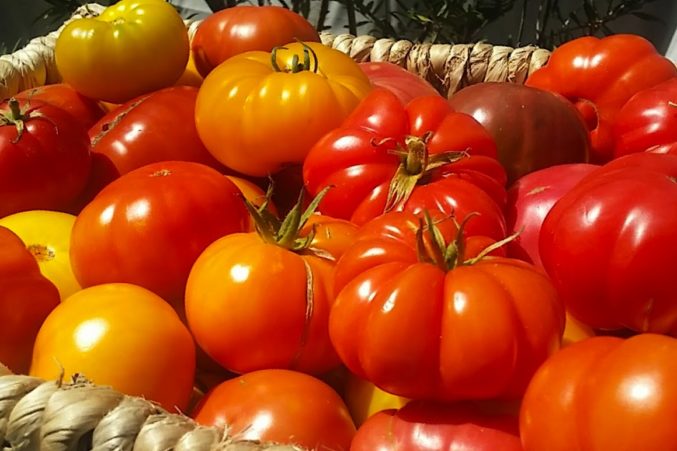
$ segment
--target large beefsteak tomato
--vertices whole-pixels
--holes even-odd
[[[591,163],[605,163],[614,157],[613,126],[619,111],[634,94],[677,76],[677,68],[673,62],[661,55],[649,41],[639,35],[617,34],[601,38],[587,36],[572,40],[558,47],[552,54],[546,66],[533,73],[526,81],[526,85],[547,90],[561,94],[576,104],[585,117],[590,129],[591,146]]]
[[[360,67],[365,73],[373,86],[387,89],[394,93],[404,105],[415,98],[430,95],[441,95],[430,83],[420,76],[411,72],[404,68],[396,64],[383,61],[372,61],[359,63]]]
[[[72,86],[79,92],[91,98],[114,103],[122,103],[139,96],[174,84],[184,72],[189,56],[189,42],[187,30],[181,17],[173,5],[163,0],[122,0],[105,9],[98,17],[77,19],[68,23],[59,34],[54,50],[56,65],[64,81]]]
[[[597,451],[620,450],[663,451],[677,448],[677,430],[674,426],[675,410],[677,403],[677,383],[673,375],[677,372],[677,339],[655,334],[641,334],[625,340],[615,337],[594,337],[572,345],[549,358],[534,376],[525,394],[520,415],[520,432],[525,451]]]
[[[677,265],[677,241],[675,237],[677,216],[671,212],[677,204],[677,156],[644,152],[627,155],[617,159],[592,172],[555,203],[543,222],[539,245],[541,259],[569,312],[575,317],[593,328],[602,329],[628,328],[638,332],[677,333],[677,287],[674,283]]]
[[[496,148],[492,139],[479,123],[467,115],[453,112],[442,96],[426,96],[417,98],[405,107],[394,94],[383,88],[376,88],[344,122],[341,126],[324,136],[313,148],[304,162],[304,181],[310,193],[315,194],[329,186],[333,186],[320,205],[320,211],[331,216],[345,218],[361,225],[389,210],[407,210],[417,212],[427,209],[463,217],[470,212],[477,212],[481,215],[468,227],[474,232],[500,239],[505,236],[505,226],[501,208],[505,201],[505,172],[496,158]]]
[[[74,117],[59,108],[37,100],[21,100],[12,99],[0,105],[0,217],[21,211],[38,209],[57,210],[67,210],[85,187],[91,164],[90,146],[86,131]]]
[[[152,291],[179,308],[184,295],[186,281],[192,265],[203,250],[216,239],[228,234],[247,230],[249,226],[248,216],[239,191],[235,184],[214,169],[198,163],[174,161],[154,163],[127,173],[104,188],[79,214],[73,228],[70,253],[74,274],[83,287],[112,282],[123,282],[137,284]]]
[[[413,399],[443,400],[503,398],[515,399],[521,396],[536,368],[559,346],[564,327],[564,310],[552,285],[544,273],[520,260],[480,255],[471,259],[465,259],[463,233],[451,228],[458,237],[447,247],[443,233],[429,216],[416,232],[398,231],[388,232],[370,239],[359,239],[343,254],[335,269],[335,290],[338,294],[330,315],[329,330],[332,342],[342,361],[354,374],[370,381],[387,392]]]
[[[221,162],[231,169],[250,176],[266,176],[279,170],[286,164],[301,163],[312,146],[326,133],[339,125],[371,88],[369,81],[356,62],[343,53],[318,43],[310,42],[289,44],[272,52],[253,51],[234,56],[221,64],[206,77],[198,94],[195,117],[198,133],[208,150]]]
[[[231,57],[249,51],[263,51],[270,52],[274,47],[286,45],[296,41],[309,42],[320,42],[320,37],[312,25],[301,15],[287,8],[272,5],[264,6],[243,5],[236,8],[227,8],[214,13],[206,17],[200,24],[191,42],[191,48],[196,67],[201,75],[205,77],[217,66]]]
[[[25,374],[29,368],[35,339],[42,324],[49,314],[59,303],[59,293],[56,287],[42,275],[36,261],[20,238],[7,228],[0,226],[0,315],[2,322],[0,329],[0,362],[18,374]]]

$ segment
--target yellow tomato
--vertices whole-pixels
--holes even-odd
[[[66,379],[78,372],[97,384],[108,385],[126,394],[140,396],[157,402],[167,409],[186,408],[191,397],[195,370],[195,346],[189,331],[169,304],[148,290],[131,284],[111,283],[83,289],[67,299],[51,312],[41,327],[35,342],[30,375],[48,379],[57,379],[63,369]]]
[[[172,5],[164,0],[122,0],[103,11],[99,17],[77,19],[65,26],[56,42],[55,57],[57,67],[64,80],[82,94],[95,99],[115,103],[122,103],[143,94],[173,85],[185,70],[189,54],[189,43],[187,30],[180,15]]]
[[[32,210],[13,214],[0,219],[0,225],[12,230],[26,245],[27,249],[31,252],[38,262],[41,273],[56,286],[62,300],[81,289],[72,271],[69,254],[71,233],[75,220],[75,216],[66,213],[41,210]]]
[[[202,141],[215,158],[228,167],[242,174],[253,176],[265,176],[278,171],[287,164],[302,163],[310,148],[327,132],[339,126],[371,88],[370,82],[357,63],[346,54],[318,43],[291,43],[273,53],[258,51],[246,52],[230,58],[211,71],[202,84],[196,103],[196,126]]]
[[[568,346],[576,342],[595,336],[594,332],[591,328],[574,318],[567,312],[566,317],[565,329],[562,341],[562,347]]]
[[[198,71],[195,65],[193,53],[191,52],[189,56],[188,62],[185,69],[179,80],[175,83],[176,85],[185,86],[183,85],[198,87],[202,84],[203,78]]]
[[[378,412],[389,409],[398,409],[404,406],[408,401],[408,399],[388,393],[380,389],[370,382],[351,374],[349,375],[345,390],[345,400],[355,424],[359,427],[369,417]]]

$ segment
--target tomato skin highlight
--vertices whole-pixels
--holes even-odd
[[[57,67],[64,80],[82,94],[94,99],[114,103],[122,103],[140,95],[173,85],[183,73],[189,58],[189,42],[186,28],[181,17],[172,5],[162,0],[122,0],[107,8],[96,18],[81,18],[68,23],[61,32],[55,46],[55,59]]]

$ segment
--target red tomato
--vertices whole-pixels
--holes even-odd
[[[148,164],[163,161],[190,161],[205,164],[219,170],[223,168],[206,149],[198,136],[194,121],[195,107],[198,89],[194,87],[181,86],[166,88],[134,99],[120,106],[107,114],[89,130],[93,155],[93,174],[90,178],[87,202],[106,185],[121,175]]]
[[[245,440],[270,441],[285,444],[292,444],[315,450],[325,450],[348,451],[355,432],[355,427],[351,419],[347,408],[337,393],[327,385],[314,377],[291,371],[278,369],[255,371],[222,383],[207,394],[194,413],[194,417],[197,422],[206,425],[222,427],[227,426],[229,435]]]
[[[387,392],[412,399],[454,400],[461,399],[519,398],[535,369],[559,346],[564,327],[564,311],[553,286],[544,274],[525,262],[499,257],[487,257],[476,261],[463,258],[462,239],[447,246],[436,241],[448,241],[441,229],[440,238],[424,240],[423,245],[410,238],[415,232],[395,225],[381,235],[359,238],[341,257],[334,271],[336,299],[329,318],[329,331],[332,342],[342,361],[354,374],[370,381]],[[430,225],[423,235],[430,235]],[[420,295],[426,293],[424,303]]]
[[[508,203],[506,219],[510,233],[521,231],[520,235],[508,244],[509,253],[511,257],[518,258],[542,267],[539,251],[539,237],[542,224],[547,214],[554,204],[558,200],[576,185],[585,176],[599,167],[588,163],[558,165],[536,171],[526,175],[517,180],[508,191]]]
[[[23,374],[28,372],[34,343],[40,327],[47,316],[60,302],[59,293],[55,285],[42,275],[37,262],[20,238],[8,229],[0,226],[0,315],[2,322],[0,329],[0,361],[9,367],[14,373]]]
[[[517,414],[509,411],[500,411],[501,407],[477,403],[437,404],[415,401],[398,410],[389,410],[378,413],[367,420],[359,429],[351,446],[351,451],[445,450],[502,451],[523,451],[519,436]]]
[[[504,166],[511,184],[520,177],[536,170],[559,164],[587,162],[590,145],[586,127],[581,116],[570,102],[560,96],[551,93],[517,84],[505,82],[506,83],[482,83],[466,87],[452,96],[449,100],[450,105],[457,111],[471,115],[482,124],[495,140],[498,150],[498,159]]]
[[[300,15],[288,9],[278,6],[251,6],[245,5],[234,8],[227,8],[212,14],[203,20],[198,28],[192,41],[191,47],[196,66],[201,76],[206,77],[211,70],[232,56],[249,51],[257,50],[270,52],[274,47],[286,45],[295,41],[320,42],[319,34],[310,23]]]
[[[405,210],[417,212],[427,209],[463,217],[474,210],[481,215],[468,226],[475,234],[483,234],[497,239],[505,236],[505,226],[500,206],[505,202],[505,173],[496,158],[496,146],[488,134],[471,116],[453,112],[441,96],[419,97],[405,107],[393,93],[381,88],[375,88],[340,127],[324,136],[311,150],[304,163],[304,182],[312,195],[330,185],[334,186],[320,204],[320,211],[334,217],[349,219],[358,224],[363,224],[389,210]],[[450,162],[450,151],[466,151],[470,156],[456,156],[458,161]]]
[[[614,337],[594,337],[567,347],[546,361],[533,378],[524,397],[520,417],[520,431],[525,451],[593,451],[626,450],[661,451],[674,448],[677,443],[677,430],[674,426],[675,410],[677,403],[677,386],[674,377],[677,371],[677,339],[653,334],[642,334],[625,340]]]
[[[621,109],[614,124],[614,136],[615,140],[614,155],[616,157],[631,153],[640,152],[648,150],[665,153],[672,149],[677,151],[677,78],[672,78],[651,88],[638,92]]]
[[[81,94],[69,85],[64,83],[60,83],[41,86],[22,91],[15,96],[16,98],[29,101],[38,100],[59,108],[69,113],[87,130],[102,117],[106,112],[100,103]]]
[[[595,163],[603,163],[612,159],[614,146],[612,128],[620,109],[634,94],[677,76],[677,69],[674,63],[661,55],[649,41],[639,35],[618,34],[602,38],[588,36],[572,40],[558,47],[551,56],[546,66],[533,73],[526,81],[526,85],[544,89],[561,94],[577,104],[590,126],[590,134],[592,146],[591,161]]]
[[[39,101],[22,101],[10,100],[0,105],[0,200],[0,218],[19,211],[39,209],[54,210],[66,210],[84,188],[90,168],[90,155],[89,142],[85,130],[75,121],[71,115],[58,108]]]
[[[193,162],[163,162],[147,165],[126,174],[105,187],[89,205],[78,215],[73,229],[71,243],[71,257],[74,274],[83,287],[110,282],[128,282],[149,289],[175,305],[179,305],[184,295],[186,281],[192,265],[203,250],[216,239],[228,234],[245,231],[249,225],[248,216],[237,187],[227,178],[212,168]]]
[[[413,73],[402,67],[390,62],[365,62],[359,63],[361,68],[375,87],[380,87],[390,90],[404,105],[417,97],[432,95],[440,95],[438,91],[427,81],[418,75]]]
[[[677,333],[677,286],[674,281],[677,264],[676,216],[670,213],[677,203],[677,156],[648,153],[636,153],[619,158],[591,173],[554,205],[542,225],[539,247],[542,262],[571,314],[585,324],[598,329],[612,329],[627,328],[641,332]]]

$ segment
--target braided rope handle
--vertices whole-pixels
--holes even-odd
[[[415,43],[406,40],[378,39],[371,36],[353,36],[349,34],[334,35],[324,32],[320,34],[322,43],[347,54],[357,62],[378,61],[390,62],[401,66],[427,80],[446,97],[469,85],[492,81],[523,83],[530,74],[547,63],[550,51],[533,46],[514,48],[483,43],[467,44],[441,44]],[[67,23],[77,18],[98,16],[106,7],[93,3],[81,6],[63,26],[46,36],[34,38],[23,48],[11,54],[0,56],[0,100],[14,95],[23,90],[62,81],[54,60],[54,48],[60,32]],[[200,24],[200,20],[186,20],[186,25],[191,39]]]
[[[95,385],[80,377],[67,384],[23,375],[14,375],[0,365],[0,443],[15,451],[72,451],[84,449],[95,451],[119,450],[140,451],[162,451],[170,449],[177,451],[303,451],[301,447],[271,443],[262,443],[230,435],[227,429],[199,425],[186,416],[167,412],[157,405],[138,397],[127,396],[108,387]]]

